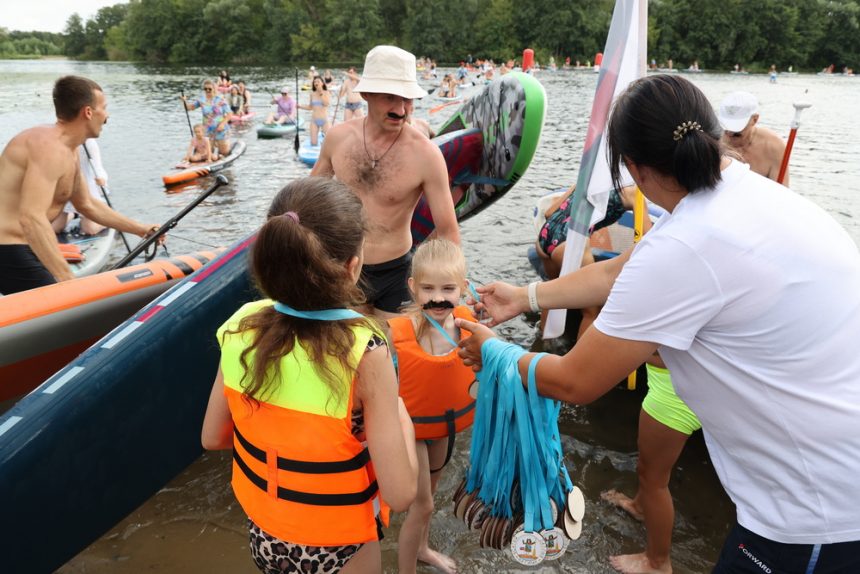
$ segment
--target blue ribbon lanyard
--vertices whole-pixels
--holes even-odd
[[[435,320],[426,313],[422,313],[424,317],[432,326],[436,328],[451,345],[456,348],[458,344],[442,326]]]
[[[542,419],[540,406],[536,412],[529,408],[530,398],[520,383],[515,388],[515,416],[519,437],[518,444],[521,456],[521,474],[520,478],[523,497],[525,519],[524,524],[525,530],[530,532],[552,527],[552,518],[545,472],[546,457],[544,456],[546,443],[544,430],[538,421]],[[532,358],[529,367],[529,378],[533,380],[535,367],[543,355],[539,354]],[[521,381],[518,368],[517,379]]]
[[[481,302],[481,298],[471,281],[467,281],[467,286],[473,298],[477,302]],[[479,314],[478,318],[479,322],[484,320],[484,311],[482,310]]]
[[[364,317],[359,313],[350,309],[342,308],[318,310],[306,310],[308,311],[297,310],[281,302],[274,302],[274,306],[275,310],[283,314],[294,317],[312,320],[331,321],[354,319]]]

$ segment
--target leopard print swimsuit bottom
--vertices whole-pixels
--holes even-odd
[[[260,571],[266,574],[294,573],[311,574],[321,573],[326,574],[334,574],[340,571],[362,546],[362,544],[326,547],[307,546],[286,542],[278,539],[260,529],[253,521],[249,520],[250,548],[253,559]]]

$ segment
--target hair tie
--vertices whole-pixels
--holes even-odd
[[[300,219],[298,214],[294,211],[288,211],[283,214],[283,216],[288,217],[292,219],[297,223],[300,223]]]
[[[698,122],[694,121],[686,121],[677,126],[673,133],[673,138],[675,141],[679,141],[684,138],[687,133],[694,131],[702,131],[702,127]]]

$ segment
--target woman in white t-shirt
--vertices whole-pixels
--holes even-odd
[[[616,100],[607,129],[611,172],[618,185],[622,161],[647,198],[668,211],[636,247],[615,259],[589,266],[554,281],[518,288],[499,282],[483,287],[483,303],[497,324],[530,308],[572,308],[605,304],[594,325],[565,357],[546,357],[537,367],[537,386],[540,394],[581,405],[595,400],[658,350],[672,374],[677,393],[700,419],[711,458],[721,482],[737,507],[737,524],[729,534],[714,572],[860,572],[860,484],[860,356],[853,347],[860,338],[860,254],[848,234],[818,206],[723,154],[720,125],[708,100],[693,84],[681,77],[657,75],[637,80]],[[494,334],[484,326],[463,322],[476,335],[461,342],[463,358],[478,368],[482,344]],[[532,357],[528,353],[519,361],[522,374]]]

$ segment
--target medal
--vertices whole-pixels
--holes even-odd
[[[539,564],[545,559],[547,550],[545,541],[539,532],[526,532],[520,527],[513,535],[510,545],[511,552],[515,561],[526,566],[531,566]]]
[[[554,528],[544,530],[540,533],[545,542],[546,550],[545,560],[555,560],[561,557],[566,551],[569,540],[560,527],[552,527]]]

